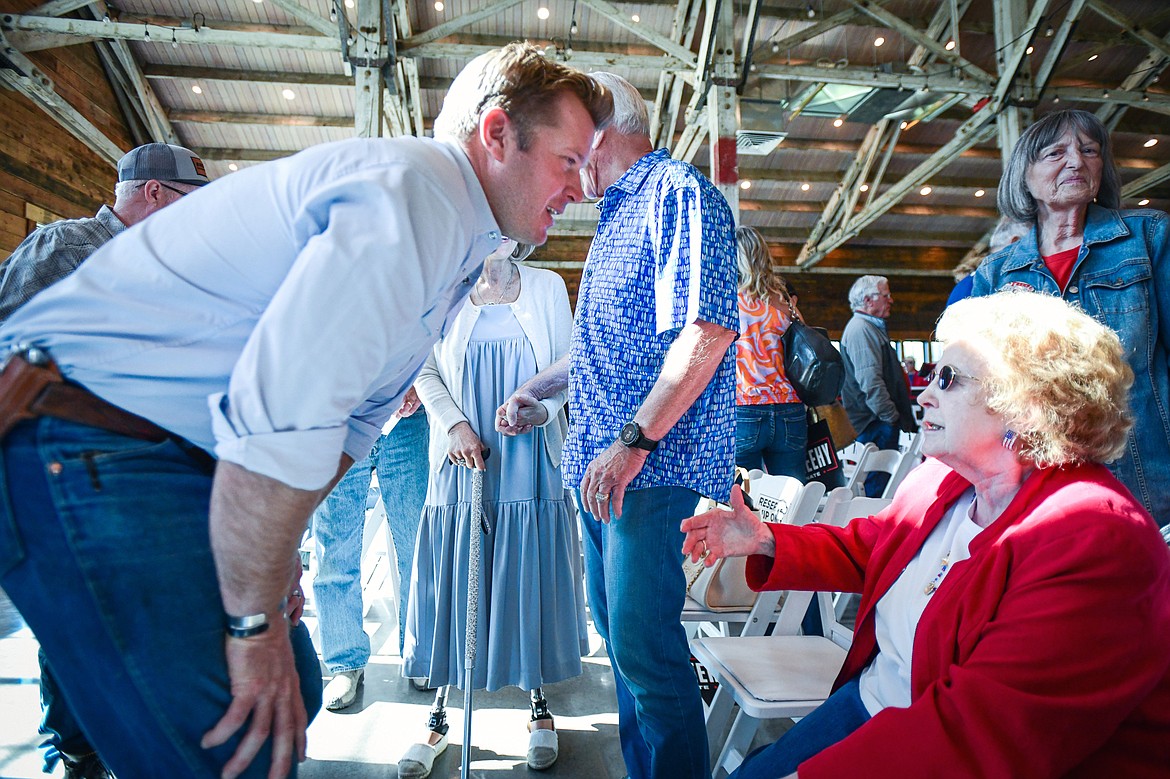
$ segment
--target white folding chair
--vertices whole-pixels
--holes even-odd
[[[379,496],[373,508],[367,511],[363,531],[361,562],[363,591],[379,592],[389,589],[389,598],[393,600],[396,610],[400,603],[400,585],[397,573],[397,553],[390,530],[383,499]]]
[[[803,483],[792,477],[766,475],[749,476],[750,493],[761,517],[766,521],[777,521],[800,525],[811,521],[815,515],[824,492],[824,485],[818,482]],[[716,611],[707,608],[687,595],[680,621],[689,626],[691,635],[748,635],[764,633],[774,617],[780,593],[760,593],[754,606],[748,610]]]
[[[923,441],[923,433],[920,429],[910,440],[901,453],[901,457],[883,493],[882,498],[893,498],[897,489],[910,471],[922,462],[923,458],[921,452]]]
[[[720,779],[736,769],[744,759],[762,720],[805,716],[819,706],[830,693],[832,683],[839,671],[852,638],[852,631],[838,620],[829,593],[816,593],[826,637],[796,635],[813,593],[791,591],[787,595],[771,636],[701,637],[691,640],[691,651],[720,685],[709,709],[707,722],[709,743],[715,756],[714,769],[716,779]],[[831,492],[822,515],[823,520],[842,525],[853,517],[871,513],[889,504],[887,500],[852,496],[844,487]],[[739,708],[725,740],[719,741],[735,704]]]
[[[872,449],[876,450],[876,445],[869,443],[862,443],[856,441],[838,451],[838,458],[841,466],[842,474],[848,484],[851,480],[858,464],[866,451]]]

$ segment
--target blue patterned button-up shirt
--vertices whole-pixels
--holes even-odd
[[[698,320],[738,331],[736,248],[733,215],[720,192],[690,164],[672,160],[665,149],[645,155],[605,192],[599,205],[600,221],[582,276],[570,350],[570,428],[561,466],[567,487],[578,487],[589,463],[616,440],[622,426],[634,416],[660,375],[665,355],[682,327]],[[729,498],[734,464],[735,411],[735,363],[733,347],[724,354],[711,382],[648,458],[628,489],[680,485],[721,501]]]

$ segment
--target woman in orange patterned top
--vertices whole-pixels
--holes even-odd
[[[737,343],[737,406],[736,463],[748,469],[763,468],[770,474],[792,476],[804,481],[806,476],[805,459],[807,428],[805,409],[784,373],[784,353],[781,338],[792,320],[792,311],[783,279],[774,272],[768,246],[759,232],[752,227],[739,227],[736,232],[738,246],[740,337]]]

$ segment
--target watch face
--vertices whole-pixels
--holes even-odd
[[[620,434],[620,438],[623,444],[632,445],[637,442],[640,436],[640,429],[636,423],[630,422],[623,426]]]

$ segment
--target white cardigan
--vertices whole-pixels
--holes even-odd
[[[461,409],[466,350],[481,309],[467,302],[458,314],[443,338],[437,342],[415,381],[415,387],[426,409],[430,423],[430,441],[429,458],[432,471],[437,471],[447,459],[449,432],[459,422],[468,421]],[[565,282],[556,272],[518,264],[521,286],[517,300],[509,305],[532,347],[538,371],[545,369],[568,351],[572,325],[572,316]],[[541,401],[549,414],[544,426],[547,452],[553,464],[559,466],[568,423],[564,411],[567,394],[567,390]]]

